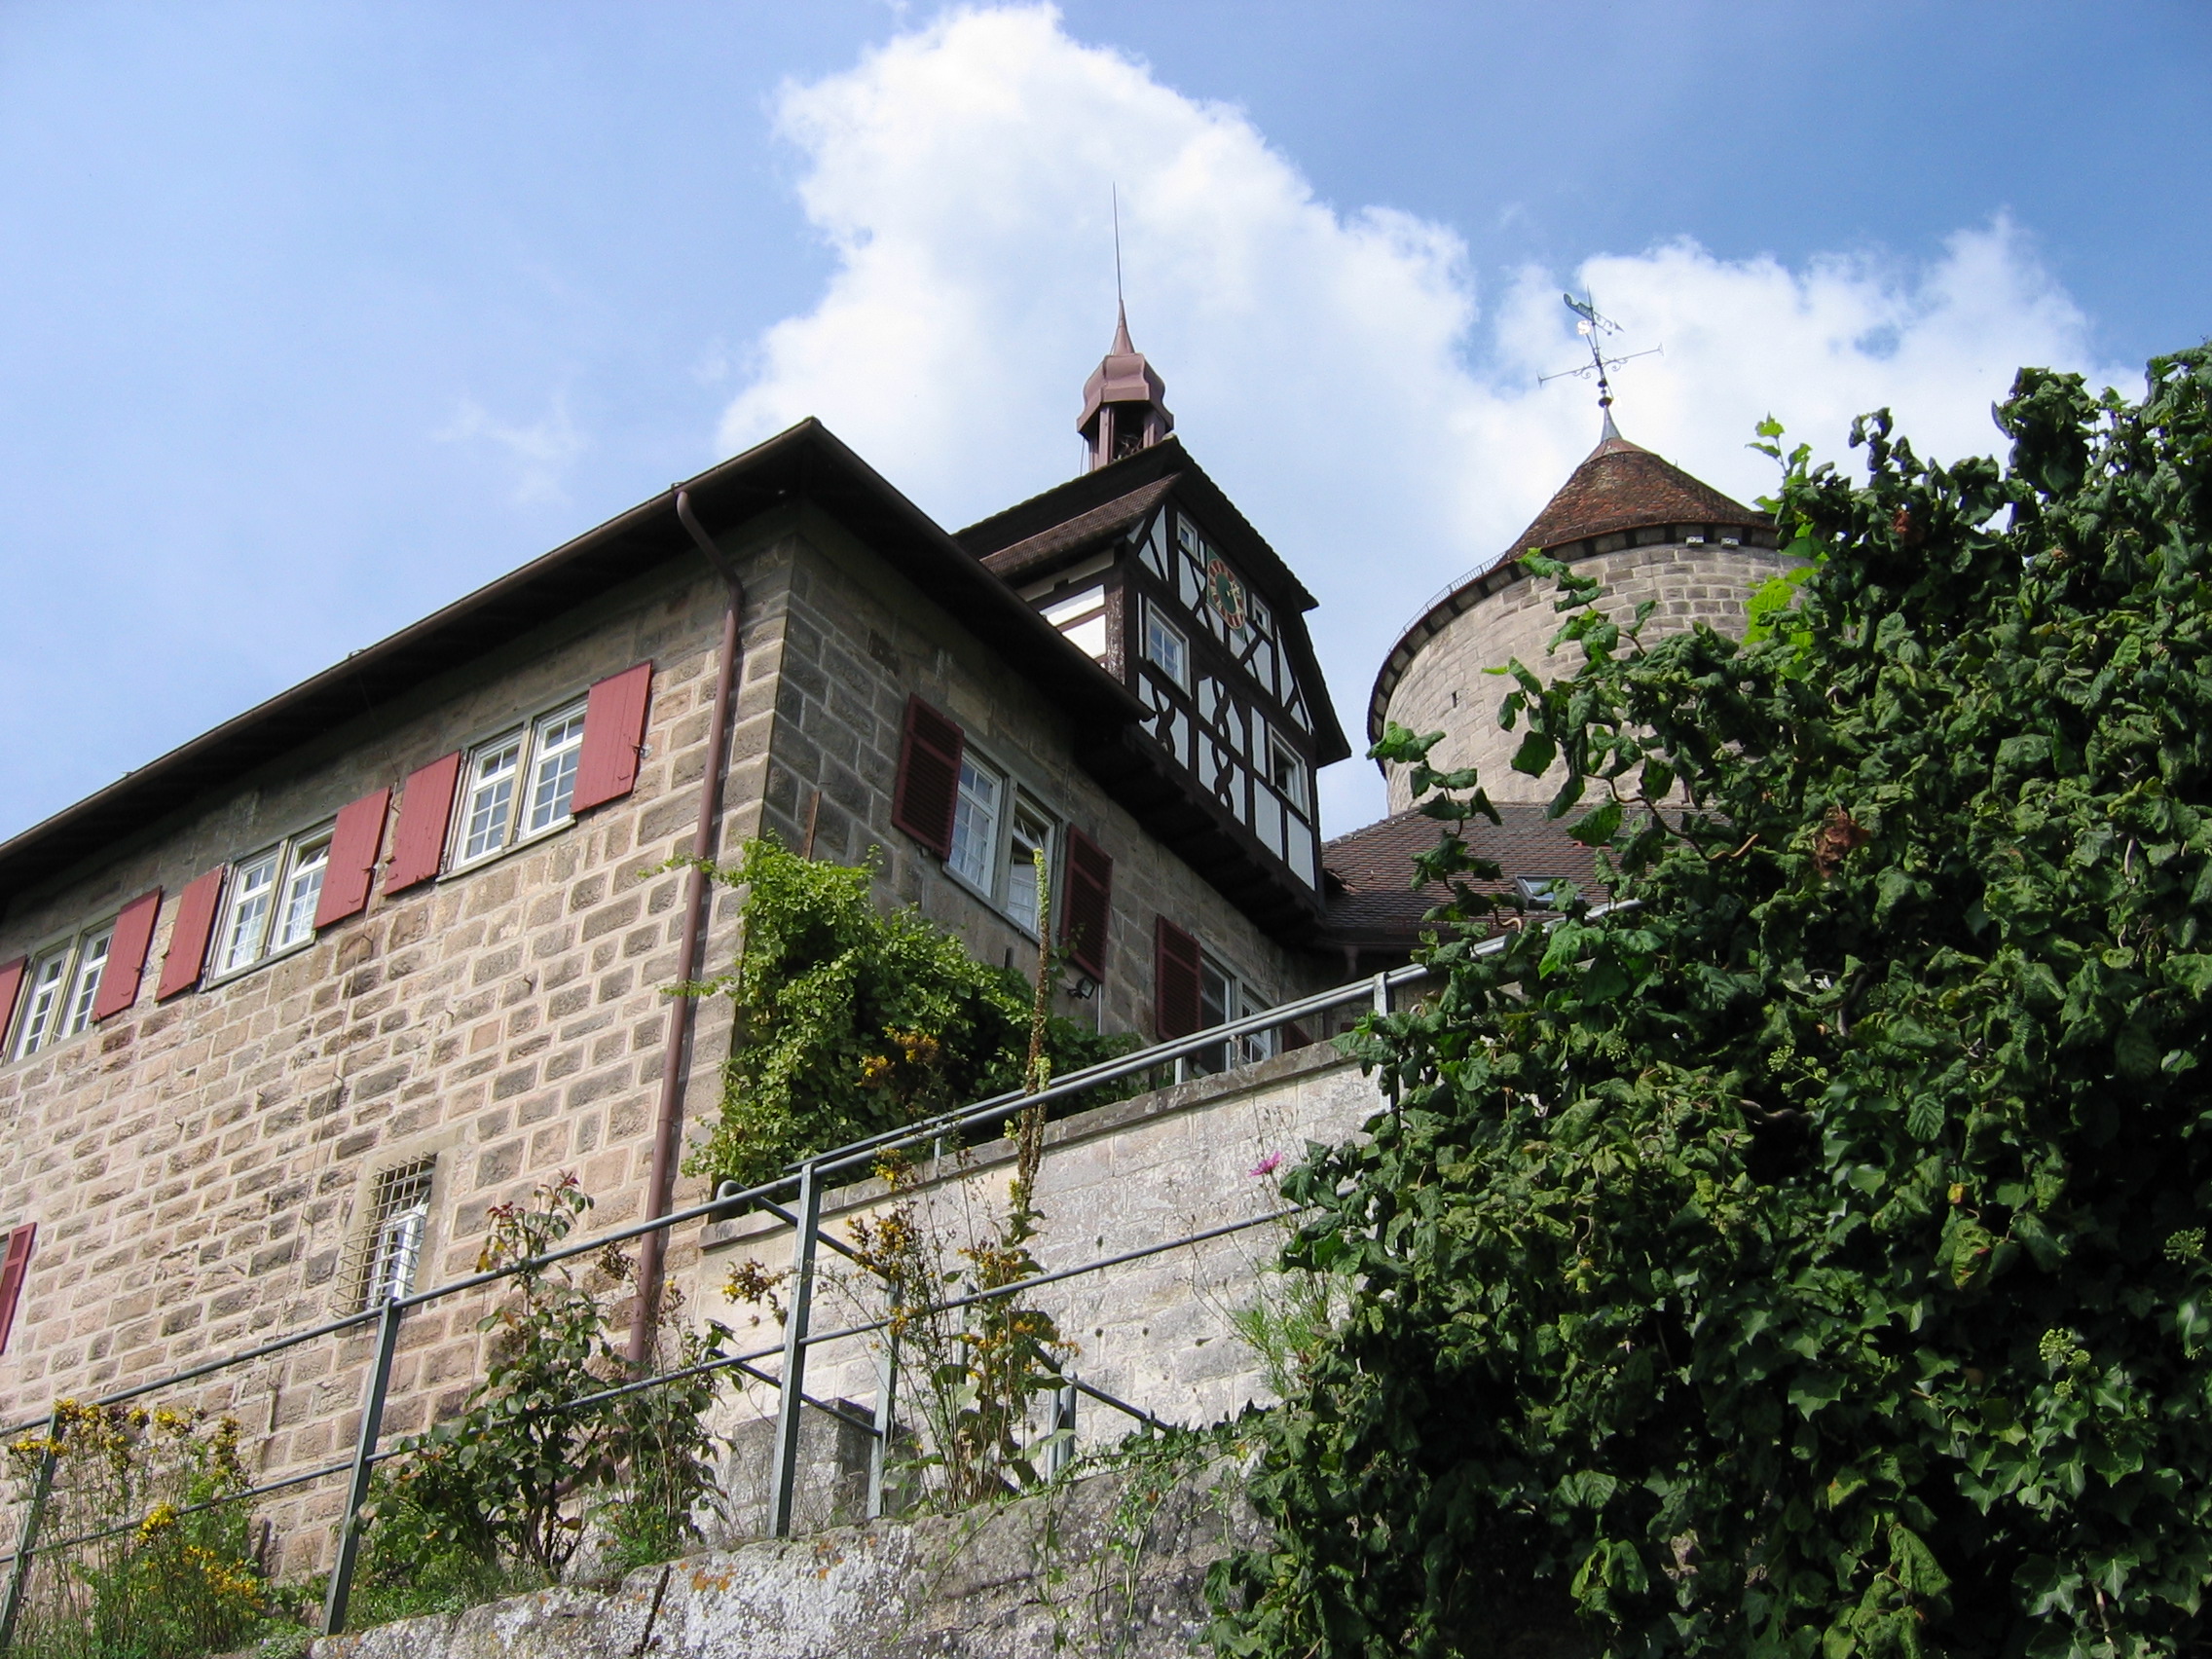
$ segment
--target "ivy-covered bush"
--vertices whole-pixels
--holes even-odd
[[[745,890],[741,952],[733,972],[695,990],[728,995],[735,1003],[736,1028],[719,1119],[686,1162],[689,1172],[755,1183],[774,1175],[793,1158],[841,1145],[1023,1084],[1031,1033],[1033,989],[1018,972],[974,960],[958,941],[909,908],[880,911],[870,898],[870,869],[804,859],[764,837],[747,844],[736,866],[712,869],[717,880]],[[1043,1047],[1054,1074],[1096,1062],[1126,1051],[1128,1038],[1097,1035],[1055,1014],[1047,1020]]]
[[[1363,1141],[1313,1153],[1286,1191],[1318,1210],[1290,1255],[1345,1280],[1349,1309],[1269,1434],[1255,1493],[1278,1539],[1226,1573],[1225,1651],[1309,1658],[1492,1653],[1518,1606],[1571,1603],[1606,1653],[2078,1655],[2201,1652],[2212,1633],[2212,1107],[2205,1077],[2212,983],[2212,350],[2156,359],[2143,402],[2091,397],[2076,378],[2026,370],[1998,413],[2010,461],[1929,464],[1877,415],[1853,428],[1866,482],[1787,456],[1777,522],[1811,579],[1742,646],[1702,628],[1647,645],[1559,565],[1567,673],[1548,686],[1518,664],[1500,718],[1526,727],[1517,768],[1567,767],[1559,800],[1641,908],[1521,930],[1493,957],[1450,925],[1428,954],[1442,981],[1422,1008],[1371,1023],[1365,1051],[1396,1102]],[[1479,778],[1421,766],[1426,739],[1387,735],[1445,833],[1425,874],[1478,873],[1458,828],[1489,810]]]

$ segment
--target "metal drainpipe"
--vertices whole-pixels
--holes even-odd
[[[728,586],[703,788],[692,849],[694,860],[711,860],[717,849],[720,800],[726,779],[730,706],[739,661],[744,587],[734,569],[696,520],[684,490],[675,493],[675,510],[683,527]],[[673,1009],[662,1069],[645,1220],[669,1214],[682,1120],[683,1091],[697,1011],[696,998],[679,997]],[[667,1236],[665,1229],[641,1237],[637,1290],[625,1352],[633,1368],[642,1368],[648,1360],[663,1274]],[[680,948],[679,978],[687,984],[699,978],[711,886],[703,869],[695,864],[686,877],[685,909]]]

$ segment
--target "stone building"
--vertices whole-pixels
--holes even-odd
[[[1038,922],[1030,852],[1042,847],[1059,874],[1060,1011],[1109,1030],[1176,1036],[1309,985],[1324,902],[1313,772],[1347,754],[1306,631],[1311,596],[1172,435],[1161,386],[1123,328],[1086,394],[1087,471],[955,536],[944,530],[810,421],[603,525],[152,762],[0,846],[0,1415],[36,1415],[55,1396],[105,1391],[469,1271],[493,1206],[572,1168],[609,1226],[700,1195],[675,1173],[686,1130],[713,1110],[727,1033],[713,1006],[671,1001],[664,989],[732,959],[736,899],[669,863],[768,833],[818,857],[873,862],[880,901],[917,905],[987,960],[1033,961]],[[421,1426],[423,1402],[473,1379],[480,1354],[467,1309],[410,1318],[390,1428]],[[278,1461],[325,1456],[357,1399],[358,1372],[316,1379],[294,1370],[269,1384],[268,1430],[290,1434]]]

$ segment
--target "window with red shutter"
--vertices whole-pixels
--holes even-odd
[[[0,1042],[5,1042],[16,1026],[16,999],[22,995],[22,976],[31,963],[29,956],[18,956],[14,962],[0,962]],[[5,1051],[0,1051],[0,1057],[5,1057]]]
[[[652,665],[647,661],[593,685],[588,694],[580,755],[576,766],[570,811],[574,814],[629,793],[635,785],[646,722]]]
[[[20,956],[0,966],[0,1042],[4,1042],[12,1028],[15,1011],[25,975],[28,959]]]
[[[117,917],[92,1010],[92,1019],[101,1021],[129,1009],[136,1000],[160,907],[161,890],[157,888],[128,903]]]
[[[1197,940],[1161,916],[1156,922],[1155,978],[1155,1027],[1161,1041],[1189,1035],[1200,1029],[1200,984],[1201,953]]]
[[[384,892],[388,895],[436,877],[441,867],[461,756],[458,751],[412,772],[404,782],[397,823],[392,838],[393,850],[384,882]]]
[[[366,906],[376,865],[382,849],[391,792],[385,788],[350,803],[339,811],[331,835],[327,862],[312,924],[317,930],[361,912]]]
[[[4,1259],[0,1259],[0,1351],[4,1351],[8,1343],[35,1239],[36,1223],[26,1223],[8,1233]]]
[[[950,856],[965,738],[961,727],[918,697],[908,698],[894,793],[892,822],[941,860]]]
[[[195,987],[201,980],[214,925],[227,867],[220,865],[190,883],[180,896],[178,910],[157,986],[157,1000],[168,998]]]
[[[1061,942],[1070,964],[1092,980],[1103,982],[1111,913],[1112,859],[1089,838],[1071,827],[1067,832],[1066,892],[1061,908]]]

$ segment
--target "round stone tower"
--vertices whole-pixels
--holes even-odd
[[[1656,602],[1642,636],[1647,642],[1701,622],[1740,637],[1751,593],[1785,568],[1770,521],[1623,437],[1606,410],[1601,441],[1506,554],[1451,588],[1406,630],[1385,660],[1370,696],[1369,740],[1379,740],[1388,720],[1419,732],[1444,731],[1430,762],[1441,768],[1474,765],[1493,800],[1549,800],[1559,780],[1526,777],[1509,767],[1523,733],[1499,728],[1496,711],[1511,682],[1483,671],[1518,659],[1548,679],[1555,669],[1545,649],[1564,619],[1554,608],[1556,584],[1532,579],[1517,560],[1533,547],[1601,581],[1605,613],[1626,622],[1643,601]],[[1403,812],[1413,804],[1404,767],[1387,768],[1390,811]]]

